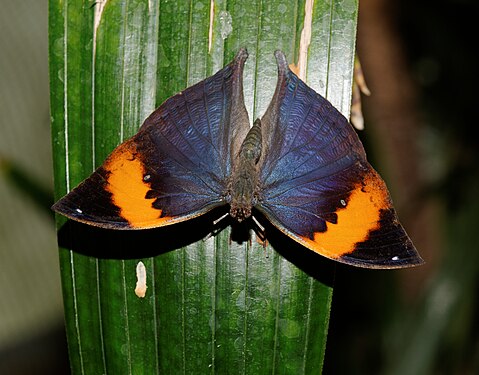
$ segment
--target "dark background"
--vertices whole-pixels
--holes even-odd
[[[419,268],[399,271],[380,271],[362,270],[340,265],[336,271],[334,295],[324,374],[478,374],[479,370],[478,290],[479,241],[475,231],[478,226],[479,201],[476,196],[479,191],[476,92],[479,88],[476,70],[478,2],[473,0],[423,1],[401,0],[360,0],[358,53],[372,96],[362,98],[366,129],[360,132],[371,162],[387,181],[402,222],[427,264]],[[0,69],[2,76],[0,91],[0,314],[0,374],[68,373],[57,256],[54,224],[49,210],[52,188],[48,97],[47,0],[3,3],[0,18]]]
[[[475,232],[478,226],[479,150],[477,139],[477,52],[473,46],[477,43],[476,23],[479,15],[479,4],[475,1],[414,1],[360,0],[357,48],[366,81],[373,95],[362,99],[366,130],[360,133],[372,163],[387,181],[402,222],[427,264],[417,269],[392,272],[375,272],[339,267],[337,272],[325,366],[325,374],[479,374],[479,322],[478,299],[479,241]]]

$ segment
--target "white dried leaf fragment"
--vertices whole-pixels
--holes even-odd
[[[147,288],[147,277],[146,268],[143,262],[140,261],[137,265],[136,270],[137,281],[135,290],[135,294],[140,298],[144,298],[146,294]]]

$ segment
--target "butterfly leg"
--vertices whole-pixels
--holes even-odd
[[[204,238],[204,242],[213,236],[215,236],[218,234],[227,227],[229,223],[223,219],[226,219],[229,215],[229,213],[226,213],[219,218],[213,221],[213,228],[211,232]],[[218,224],[222,223],[221,224],[221,225]]]
[[[253,229],[257,237],[257,241],[265,248],[267,245],[267,241],[265,231],[265,229],[253,215],[252,218],[254,224]]]

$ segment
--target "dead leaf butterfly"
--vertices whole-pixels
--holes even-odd
[[[240,222],[259,212],[283,233],[307,248],[327,257],[350,265],[373,268],[400,268],[423,264],[422,260],[399,221],[384,181],[367,161],[364,149],[356,133],[345,117],[326,100],[303,82],[290,70],[284,54],[280,51],[275,52],[278,68],[278,80],[273,98],[262,118],[256,120],[251,128],[244,101],[242,78],[244,65],[249,53],[242,48],[232,62],[212,76],[168,99],[147,118],[137,134],[117,147],[94,173],[53,206],[54,211],[81,222],[110,229],[142,229],[170,225],[196,217],[218,206],[229,205],[229,215]]]

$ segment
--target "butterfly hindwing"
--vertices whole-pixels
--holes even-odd
[[[326,100],[309,87],[291,72],[282,53],[277,51],[279,78],[274,97],[262,120],[265,130],[274,133],[264,135],[271,139],[260,165],[261,189],[259,203],[256,207],[277,227],[286,234],[306,247],[326,257],[350,264],[375,268],[394,268],[423,263],[421,259],[398,220],[385,184],[367,161],[361,142],[347,120]]]
[[[222,196],[226,188],[227,178],[231,172],[232,158],[249,128],[249,122],[243,98],[242,74],[247,52],[241,49],[231,63],[217,73],[167,100],[147,118],[137,134],[116,148],[99,168],[92,175],[54,205],[54,210],[72,219],[101,227],[117,229],[137,229],[163,226],[192,218],[224,203]]]

